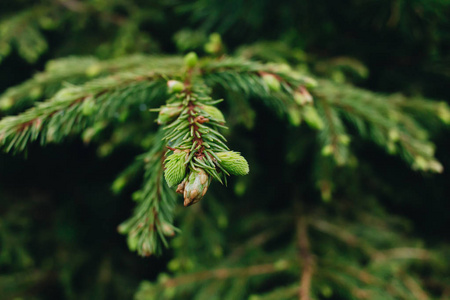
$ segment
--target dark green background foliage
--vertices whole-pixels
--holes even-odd
[[[139,95],[119,105],[128,107],[126,116],[105,112],[109,119],[80,136],[72,135],[62,143],[40,146],[35,142],[16,155],[0,153],[0,299],[281,299],[295,299],[309,269],[313,271],[309,293],[312,299],[450,299],[450,224],[448,130],[419,99],[450,100],[450,2],[445,0],[344,0],[340,1],[310,0],[289,1],[249,0],[148,1],[144,0],[1,0],[0,6],[0,117],[16,114],[53,95],[61,88],[146,65],[165,70],[177,66],[178,59],[155,62],[137,55],[180,55],[195,50],[202,58],[211,33],[220,33],[224,46],[219,53],[267,63],[289,64],[293,69],[318,79],[319,84],[312,94],[326,116],[327,106],[319,98],[377,103],[401,103],[400,110],[414,116],[413,121],[422,124],[436,148],[435,158],[445,167],[442,174],[410,170],[415,161],[405,152],[397,156],[389,155],[369,133],[363,138],[350,117],[337,122],[351,139],[351,153],[343,146],[347,164],[341,166],[330,157],[324,158],[322,144],[315,140],[327,140],[327,128],[321,133],[302,124],[298,128],[273,112],[277,107],[265,106],[256,92],[247,97],[218,84],[213,91],[214,99],[225,98],[218,106],[223,112],[230,130],[225,132],[230,148],[241,152],[250,163],[250,175],[243,177],[230,177],[227,188],[214,182],[202,202],[186,209],[178,196],[174,223],[180,230],[160,256],[141,257],[128,249],[126,238],[117,232],[117,226],[131,216],[144,171],[140,168],[132,169],[126,187],[114,179],[140,155],[155,144],[156,114],[147,111],[164,103],[164,84],[155,83],[151,106],[142,106]],[[221,78],[205,74],[205,83],[216,83]],[[371,115],[372,106],[359,105]],[[373,128],[384,125],[375,118]]]

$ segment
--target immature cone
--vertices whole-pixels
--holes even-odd
[[[219,162],[222,167],[228,172],[233,175],[241,175],[241,176],[245,175],[249,173],[249,167],[248,163],[244,157],[240,155],[240,153],[232,151],[227,151],[225,152],[220,152],[216,153],[217,157],[222,161]]]
[[[210,183],[210,179],[208,175],[204,170],[200,169],[198,171],[192,170],[184,186],[184,206],[189,206],[196,203],[200,201],[206,193]]]

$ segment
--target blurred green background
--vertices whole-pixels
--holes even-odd
[[[449,102],[450,95],[450,0],[343,0],[339,1],[313,0],[286,1],[250,0],[147,1],[143,0],[50,0],[46,1],[2,0],[0,4],[0,92],[22,82],[43,69],[48,60],[74,55],[91,55],[102,59],[120,57],[132,53],[163,54],[184,53],[191,50],[203,53],[203,46],[211,32],[220,33],[229,53],[250,51],[254,57],[266,61],[286,62],[309,70],[316,75],[331,78],[337,82],[349,82],[372,91],[425,97]],[[140,186],[139,180],[118,196],[111,192],[111,182],[140,151],[131,145],[121,146],[108,155],[92,145],[85,145],[76,137],[60,145],[41,147],[35,145],[22,155],[0,154],[0,299],[131,299],[142,279],[154,280],[174,254],[169,249],[160,257],[141,258],[128,250],[124,237],[117,233],[116,226],[128,217],[133,207],[129,194]],[[413,234],[430,247],[446,245],[450,242],[450,204],[449,173],[434,175],[411,172],[404,163],[369,145],[361,144],[356,146],[358,157],[377,166],[364,175],[371,192],[375,191],[381,204],[390,212],[406,218]],[[237,144],[248,138],[263,149],[269,149],[273,143],[283,144],[288,137],[279,135],[274,129],[279,121],[261,107],[257,112],[256,129],[250,133],[245,128],[233,142]],[[298,172],[308,181],[308,162],[289,170],[268,150],[256,154],[255,160],[264,161],[267,172],[279,173]],[[436,155],[446,169],[450,168],[448,129],[436,131],[433,139],[438,147]],[[256,202],[263,192],[252,186],[254,193],[247,193],[243,201]],[[267,211],[285,209],[282,201],[261,207]],[[282,177],[272,178],[274,186],[282,186]],[[29,44],[21,41],[21,34],[29,34]],[[233,190],[219,190],[233,198]],[[275,191],[273,197],[282,197]],[[257,52],[260,45],[265,51]]]

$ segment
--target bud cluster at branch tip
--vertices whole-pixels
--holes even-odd
[[[204,197],[213,178],[223,184],[227,184],[227,176],[234,175],[246,175],[249,171],[248,162],[237,152],[231,151],[226,144],[226,139],[218,130],[226,129],[224,116],[220,110],[214,106],[223,100],[213,100],[208,94],[212,91],[203,84],[199,83],[192,79],[192,67],[197,64],[197,58],[194,52],[185,56],[185,65],[189,68],[183,83],[173,80],[168,80],[168,89],[172,95],[165,105],[153,111],[159,111],[157,122],[164,125],[165,134],[164,139],[167,143],[168,150],[164,162],[164,175],[166,183],[170,187],[178,186],[176,191],[184,196],[184,205],[189,206],[198,202]]]

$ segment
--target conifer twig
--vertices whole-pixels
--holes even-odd
[[[310,291],[311,285],[312,275],[314,271],[314,260],[312,254],[310,250],[310,244],[308,236],[308,226],[306,218],[302,215],[298,215],[296,220],[297,234],[298,251],[299,259],[302,265],[302,273],[300,279],[299,300],[310,300]]]
[[[233,277],[248,277],[273,273],[279,272],[285,269],[277,266],[277,262],[273,263],[269,263],[238,268],[226,268],[216,269],[187,274],[179,276],[175,278],[169,279],[162,284],[167,288],[179,286],[206,280],[214,279],[223,280]]]
[[[424,249],[408,247],[400,247],[398,248],[393,248],[388,250],[382,251],[377,252],[372,255],[372,259],[376,262],[383,262],[387,260],[396,259],[408,259],[427,260],[431,258],[431,253]]]
[[[326,233],[342,241],[348,245],[352,247],[356,247],[360,248],[370,256],[376,256],[377,250],[372,247],[354,235],[352,233],[324,220],[318,219],[314,219],[316,220],[312,220],[311,225],[315,227],[319,231]]]
[[[427,294],[422,288],[416,281],[414,278],[408,275],[405,275],[403,280],[406,286],[414,296],[417,300],[428,300],[429,298]]]
[[[276,236],[278,233],[279,235],[280,228],[276,228],[274,229],[272,228],[270,229],[262,232],[254,236],[245,242],[244,244],[237,247],[234,250],[228,257],[229,261],[234,261],[236,260],[246,253],[249,249],[254,248],[260,247]]]

